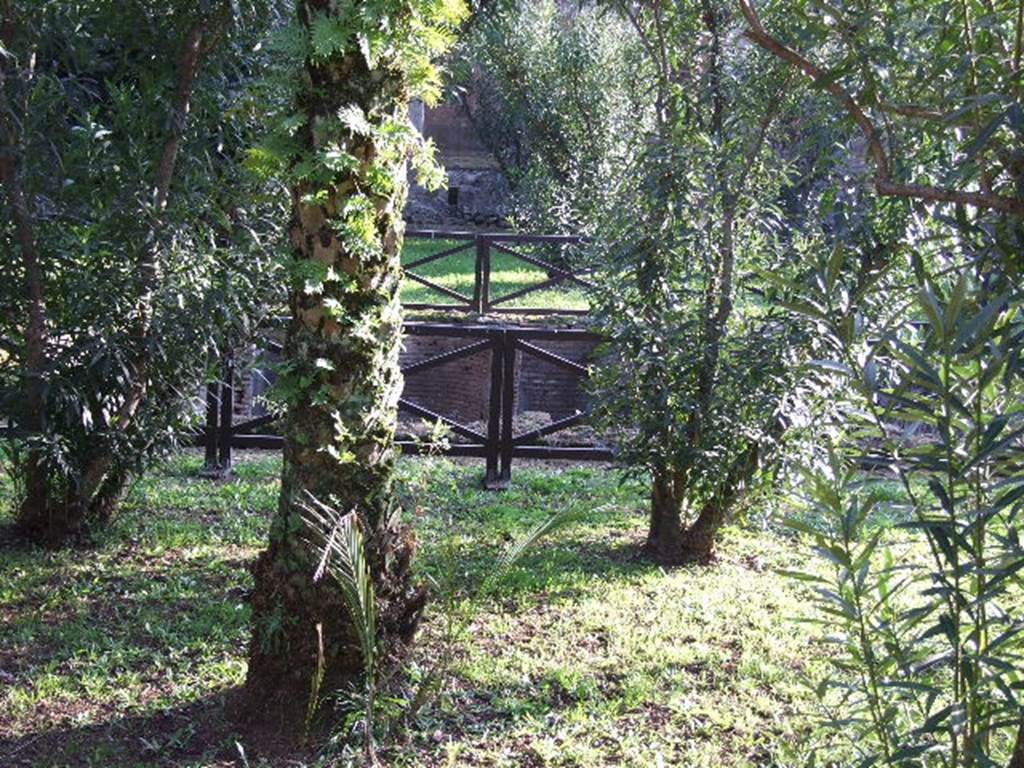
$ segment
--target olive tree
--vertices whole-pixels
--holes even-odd
[[[508,177],[512,189],[511,216],[519,227],[535,230],[593,233],[613,202],[614,182],[636,156],[653,118],[650,85],[654,76],[651,63],[644,55],[639,36],[626,18],[600,3],[565,4],[551,0],[533,1],[517,0],[492,4],[474,17],[456,51],[451,88],[461,99],[467,113]]]
[[[595,303],[609,342],[598,378],[598,418],[618,440],[625,460],[651,476],[650,523],[646,550],[658,561],[673,563],[711,558],[720,527],[739,509],[761,470],[777,450],[786,428],[785,401],[801,351],[797,330],[786,312],[773,304],[771,283],[761,273],[785,274],[796,260],[779,203],[789,166],[777,147],[790,119],[791,89],[780,67],[738,38],[738,17],[723,2],[705,2],[622,4],[621,10],[640,34],[657,75],[651,96],[657,122],[638,161],[627,171],[618,191],[618,206],[598,240],[598,260],[604,266]]]
[[[1017,690],[1022,643],[1020,570],[1024,565],[1019,526],[1022,494],[1019,457],[1021,438],[1021,260],[1024,243],[1024,128],[1020,100],[1024,5],[1012,2],[901,0],[832,4],[739,2],[749,39],[832,99],[834,117],[848,120],[860,134],[867,167],[866,179],[843,177],[841,184],[861,184],[904,211],[887,248],[838,250],[821,258],[810,279],[793,284],[794,305],[821,334],[821,357],[808,368],[809,384],[843,395],[842,421],[848,437],[825,467],[809,473],[807,492],[820,516],[817,526],[797,525],[814,538],[829,567],[795,576],[815,584],[828,635],[842,637],[830,671],[817,686],[829,727],[862,764],[932,766],[1024,765],[1024,717]],[[908,541],[923,550],[923,560],[904,566],[888,548],[892,537],[872,526],[872,511],[881,498],[876,483],[851,469],[853,456],[873,447],[875,461],[900,481]]]

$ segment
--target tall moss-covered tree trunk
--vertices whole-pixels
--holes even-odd
[[[305,0],[299,4],[299,24],[311,40],[291,122],[302,122],[293,135],[298,145],[290,159],[293,200],[291,229],[295,274],[286,352],[288,370],[278,387],[288,402],[281,495],[268,546],[257,562],[247,689],[266,714],[291,725],[308,710],[312,682],[323,670],[323,691],[360,678],[364,666],[338,587],[327,579],[315,583],[313,576],[322,553],[304,518],[310,496],[331,507],[339,517],[355,511],[366,534],[367,553],[378,605],[379,656],[385,663],[400,656],[415,632],[426,593],[409,575],[414,541],[394,513],[392,484],[396,454],[393,437],[402,382],[398,362],[402,319],[398,295],[401,270],[402,211],[406,194],[407,106],[416,71],[417,36],[424,34],[418,14],[433,12],[424,2],[367,2],[358,16],[337,10],[329,0]],[[378,61],[364,47],[367,33],[384,52]],[[381,29],[389,29],[390,42],[376,37]]]

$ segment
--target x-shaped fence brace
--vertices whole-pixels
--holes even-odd
[[[572,235],[531,235],[496,233],[443,232],[430,230],[410,230],[405,234],[408,239],[437,239],[464,241],[457,245],[417,259],[404,265],[405,276],[439,294],[454,299],[459,303],[443,303],[422,302],[405,304],[407,308],[417,310],[467,311],[482,314],[514,313],[536,315],[585,315],[588,311],[584,309],[541,307],[509,307],[509,303],[525,296],[569,282],[588,288],[594,287],[592,283],[577,273],[516,249],[512,245],[523,246],[533,244],[564,245],[578,245],[586,241],[584,237]],[[420,267],[475,248],[474,290],[471,296],[443,285],[414,271]],[[500,252],[542,269],[550,276],[546,279],[496,297],[492,295],[492,256],[493,252]]]
[[[423,440],[403,440],[397,442],[405,453],[418,454],[438,451],[447,455],[483,457],[486,461],[485,486],[496,489],[508,487],[513,458],[592,460],[610,460],[613,453],[606,447],[591,445],[552,446],[537,441],[583,422],[587,414],[580,410],[544,426],[518,434],[514,434],[517,353],[534,357],[585,378],[589,374],[588,366],[533,343],[541,340],[598,342],[601,337],[591,332],[574,329],[522,328],[407,322],[404,329],[407,335],[467,339],[465,345],[404,366],[401,373],[407,377],[481,354],[491,354],[486,434],[403,396],[399,401],[400,410],[444,426],[468,442],[452,442],[440,447]],[[283,438],[277,435],[257,434],[256,430],[274,422],[279,416],[270,413],[233,425],[233,362],[225,362],[222,380],[207,386],[207,429],[196,441],[206,447],[207,473],[213,476],[231,472],[232,447],[275,448],[283,445]],[[264,345],[270,351],[281,352],[281,347],[275,341]]]

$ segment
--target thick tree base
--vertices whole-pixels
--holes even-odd
[[[337,690],[358,679],[362,667],[356,637],[342,625],[345,611],[339,591],[331,581],[313,584],[311,567],[307,573],[290,571],[283,565],[287,561],[273,545],[259,556],[252,569],[256,586],[252,599],[253,617],[261,629],[254,634],[249,651],[249,666],[245,689],[245,706],[249,716],[265,727],[291,734],[298,740],[306,733],[310,711],[310,701],[319,667],[330,662],[332,679],[321,681],[320,689]],[[331,649],[321,646],[321,640],[325,635],[337,644]]]
[[[658,473],[653,477],[648,536],[642,551],[647,558],[663,566],[675,566],[691,564],[706,564],[715,561],[715,538],[722,519],[718,508],[709,506],[704,509],[699,517],[688,527],[683,525],[683,494],[679,486],[678,478],[666,473]]]
[[[717,554],[713,546],[699,545],[687,542],[686,532],[681,532],[677,540],[669,545],[659,541],[652,541],[649,537],[642,549],[643,556],[661,566],[709,565],[717,562]]]
[[[56,547],[91,543],[96,530],[106,524],[115,512],[127,485],[127,477],[112,477],[106,480],[95,495],[88,499],[53,490],[46,486],[45,491],[28,496],[19,507],[16,517],[18,534],[27,541],[46,547]]]
[[[297,743],[316,736],[318,723],[333,719],[320,717],[346,708],[349,695],[358,700],[365,690],[364,667],[356,630],[347,611],[338,585],[329,576],[314,584],[312,576],[320,554],[273,543],[257,560],[252,568],[256,586],[252,599],[254,630],[250,645],[246,692],[248,715],[264,725],[293,734]],[[406,658],[428,596],[425,586],[412,581],[411,562],[415,544],[410,530],[402,527],[381,530],[367,542],[377,610],[379,641],[378,674],[384,677]]]

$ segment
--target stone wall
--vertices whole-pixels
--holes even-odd
[[[418,185],[411,186],[404,217],[409,226],[423,228],[473,228],[477,227],[500,228],[507,226],[507,206],[509,187],[503,173],[497,168],[464,168],[448,167],[448,187],[435,191],[430,191]]]
[[[447,172],[449,184],[443,189],[430,191],[412,181],[404,218],[413,227],[436,228],[507,227],[509,185],[495,158],[482,143],[472,123],[460,105],[444,104],[429,108],[414,103],[410,116],[426,138],[434,142],[437,149],[437,159]]]

